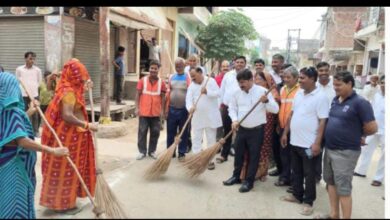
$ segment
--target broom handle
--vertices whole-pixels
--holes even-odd
[[[88,91],[89,93],[89,97],[91,109],[91,117],[92,123],[95,123],[95,119],[94,106],[93,98],[92,89],[90,89]],[[96,133],[92,131],[91,131],[93,138],[95,149],[95,160],[98,161],[98,144],[96,136]],[[98,164],[98,162],[95,163]]]
[[[183,134],[185,130],[193,115],[193,113],[191,113],[188,117],[180,133],[179,132],[179,136],[180,138]],[[200,99],[203,94],[200,94],[200,95],[197,99],[194,105],[195,109]],[[206,88],[208,82],[210,78],[211,77],[208,77],[205,84],[202,88],[202,89],[205,88]]]
[[[68,161],[75,172],[78,178],[87,194],[91,202],[96,209],[97,207],[94,201],[93,200],[91,195],[83,179],[76,166],[69,156],[66,156],[67,161]],[[44,121],[47,126],[54,136],[60,147],[64,147],[63,146],[58,136],[54,130],[50,125],[47,120],[40,107],[38,105],[36,108],[38,111],[41,117]],[[19,78],[19,81],[23,88],[26,93],[30,99],[31,100],[33,101],[34,100],[30,93],[28,91],[24,83]]]
[[[252,113],[257,106],[261,103],[259,98],[259,100],[255,103],[255,104],[243,118],[239,121],[239,125],[248,117],[250,113]],[[226,139],[225,140],[231,136],[233,132],[233,129],[231,129],[231,131],[222,139]],[[267,91],[265,95],[267,96],[272,90],[276,88],[275,84],[274,86],[273,86]]]

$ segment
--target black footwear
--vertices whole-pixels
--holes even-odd
[[[291,193],[293,193],[293,189],[294,188],[290,187],[286,190],[286,192]]]
[[[248,182],[244,182],[240,188],[239,187],[239,192],[243,193],[248,192],[253,188],[253,184],[251,184]]]
[[[269,173],[269,176],[279,176],[280,174],[281,173],[277,170],[274,171]]]
[[[290,186],[291,184],[290,183],[283,180],[278,180],[278,181],[274,183],[274,185],[279,187],[286,186]]]
[[[364,175],[354,172],[354,174],[352,175],[365,178],[367,176],[365,175]]]
[[[240,184],[241,182],[241,180],[240,179],[235,177],[230,177],[232,178],[227,179],[229,180],[223,181],[223,184],[226,186],[228,186],[236,184]]]
[[[179,162],[184,162],[185,158],[185,154],[179,153],[179,157],[178,158]]]

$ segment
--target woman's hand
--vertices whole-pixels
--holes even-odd
[[[56,156],[58,157],[65,156],[69,156],[69,149],[65,147],[57,147],[55,148],[51,148],[51,153]]]
[[[93,123],[89,123],[89,130],[94,131],[92,132],[97,132],[98,130],[98,124]]]

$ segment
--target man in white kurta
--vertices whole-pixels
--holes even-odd
[[[190,74],[193,83],[191,83],[188,89],[186,97],[186,107],[189,112],[193,112],[193,117],[191,122],[192,134],[192,141],[193,143],[192,150],[195,154],[200,152],[202,148],[202,144],[203,134],[206,133],[207,141],[207,147],[216,143],[216,134],[217,128],[222,126],[222,121],[221,116],[219,110],[218,102],[219,94],[219,88],[216,82],[213,78],[209,78],[203,75],[201,68],[197,67],[197,68],[190,68]],[[201,94],[202,95],[196,107],[194,107],[196,101]]]

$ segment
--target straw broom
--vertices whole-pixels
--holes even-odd
[[[232,129],[227,135],[212,146],[201,152],[192,156],[185,161],[183,165],[187,170],[187,175],[192,178],[198,177],[201,174],[206,170],[208,165],[221,148],[225,142],[227,138],[228,138],[232,135],[233,131]],[[241,124],[257,106],[261,103],[259,99],[256,103],[249,111],[239,122],[239,124]],[[265,95],[268,95],[275,87],[276,86],[272,86],[266,93]]]
[[[145,175],[143,176],[147,179],[156,179],[162,175],[165,174],[169,166],[174,153],[181,140],[182,139],[180,139],[184,132],[193,115],[193,111],[192,113],[190,113],[181,131],[175,138],[175,139],[174,143],[159,156],[157,160],[147,169]],[[196,108],[197,104],[203,94],[200,94],[200,95],[197,99],[194,105],[195,110]],[[205,84],[204,89],[207,85],[208,81],[211,77],[208,77]]]
[[[126,219],[127,217],[125,212],[118,201],[116,197],[110,188],[103,175],[102,169],[99,168],[98,157],[98,143],[95,132],[92,132],[95,149],[95,155],[96,167],[97,167],[96,171],[97,177],[95,193],[95,200],[96,202],[106,214],[108,218],[122,219]],[[92,93],[92,89],[89,89],[89,98],[91,107],[91,111],[92,123],[95,123],[94,105]]]
[[[78,178],[90,201],[94,208],[93,211],[95,213],[95,217],[98,218],[104,218],[106,217],[103,212],[101,208],[95,203],[90,192],[87,187],[83,179],[76,166],[69,156],[66,156],[66,159],[69,163],[76,174]],[[63,147],[62,143],[53,128],[51,127],[42,111],[39,106],[35,106],[38,111],[41,117],[47,126],[54,136],[60,147]],[[34,99],[31,95],[26,88],[25,84],[19,79],[19,81],[23,88],[26,93],[32,102]]]

